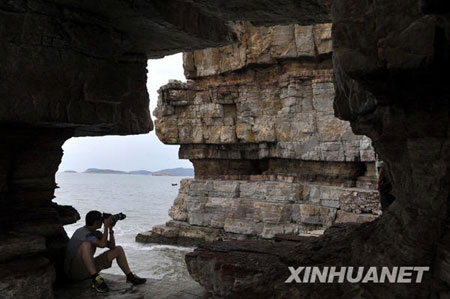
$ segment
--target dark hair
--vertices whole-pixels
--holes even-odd
[[[98,211],[92,210],[94,211],[91,211],[86,214],[86,219],[85,217],[86,222],[86,226],[92,226],[96,220],[101,221],[102,221],[102,213]]]

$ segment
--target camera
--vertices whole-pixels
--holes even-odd
[[[126,218],[126,215],[122,213],[114,214],[114,215],[107,213],[103,213],[102,216],[103,220],[104,220],[110,217],[111,215],[112,217],[114,225],[118,220],[122,220]]]

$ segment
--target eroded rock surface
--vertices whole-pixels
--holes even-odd
[[[31,124],[41,127],[57,127],[72,128],[76,136],[115,134],[133,134],[146,133],[152,129],[146,86],[146,62],[148,58],[155,58],[178,52],[227,44],[233,41],[236,34],[232,25],[231,20],[248,19],[270,24],[283,23],[295,20],[310,24],[316,19],[324,22],[329,20],[330,0],[315,0],[305,1],[281,0],[276,3],[268,1],[219,1],[212,3],[208,1],[125,1],[113,0],[98,2],[64,0],[56,1],[28,0],[3,1],[0,5],[0,16],[2,20],[0,53],[2,67],[0,71],[2,102],[0,109],[0,121]]]
[[[336,98],[334,106],[336,115],[349,121],[357,134],[366,134],[389,167],[397,200],[381,218],[357,228],[347,226],[295,247],[293,251],[264,251],[269,241],[257,240],[254,246],[228,243],[221,249],[215,245],[198,250],[187,258],[192,274],[217,296],[245,298],[262,294],[273,297],[366,298],[446,298],[450,289],[449,240],[449,108],[449,6],[447,1],[416,0],[400,1],[383,0],[373,1],[346,0],[333,2],[334,75]],[[113,1],[28,1],[15,0],[1,2],[0,84],[1,166],[0,176],[1,230],[5,252],[0,265],[2,295],[16,297],[31,293],[37,298],[50,298],[54,267],[44,256],[51,257],[52,248],[62,248],[65,242],[62,224],[75,220],[77,214],[51,205],[55,173],[62,154],[60,147],[71,136],[144,133],[151,129],[147,94],[145,90],[145,59],[194,48],[216,47],[231,41],[234,33],[227,21],[250,20],[263,25],[294,23],[308,25],[328,22],[330,1]],[[368,285],[286,286],[281,284],[287,265],[333,263],[337,265],[432,265],[432,275],[420,285]],[[279,170],[282,158],[270,158],[266,161],[242,157],[260,155],[259,146],[244,150],[240,144],[185,145],[186,158],[194,152],[201,158],[194,160],[201,176],[209,177],[214,169],[226,169],[221,175],[239,180],[250,175],[259,175],[275,163]],[[330,175],[327,167],[323,172],[313,172],[313,176],[332,185],[355,181],[370,186],[372,180],[353,176]],[[299,70],[308,62],[313,69],[322,70],[330,66],[326,55],[303,60],[292,68]],[[29,256],[10,254],[23,238],[10,231],[17,228],[31,235],[30,242],[23,242]],[[301,169],[319,170],[321,163],[313,159],[293,168],[302,180],[305,174]],[[244,126],[241,137],[248,140],[265,135]],[[248,65],[238,71],[239,75],[253,71],[256,82],[263,73]],[[223,64],[219,69],[227,72],[217,78],[232,80],[234,70]],[[290,61],[297,51],[297,47],[285,48]],[[274,71],[274,65],[265,62],[258,70]],[[282,60],[277,60],[277,69],[289,68]],[[284,151],[289,155],[298,153],[295,148]],[[56,129],[50,135],[42,129]],[[264,55],[253,61],[266,61]],[[286,33],[286,37],[292,41],[292,33]],[[339,166],[332,173],[342,173]],[[254,248],[251,255],[245,246]],[[205,65],[201,71],[210,71]]]
[[[80,215],[71,207],[59,207],[51,202],[56,185],[54,175],[61,160],[63,143],[72,136],[98,136],[112,134],[145,134],[153,128],[148,107],[149,101],[146,86],[146,62],[148,58],[156,58],[182,51],[226,45],[235,40],[236,33],[230,21],[246,19],[268,24],[295,22],[309,24],[315,19],[329,21],[330,0],[295,1],[291,0],[271,1],[123,1],[119,0],[97,1],[73,1],[13,0],[0,2],[0,206],[0,232],[4,251],[0,253],[0,267],[24,260],[24,268],[16,273],[21,279],[15,279],[12,272],[4,272],[0,289],[5,297],[23,297],[22,294],[33,293],[35,298],[52,298],[51,285],[55,277],[52,263],[56,262],[56,273],[67,238],[62,226],[76,221]],[[22,259],[26,255],[41,260],[46,256],[50,259],[49,265],[34,273],[33,259]],[[29,234],[30,243],[16,236],[17,232]],[[20,245],[24,248],[14,252]]]
[[[449,5],[443,1],[361,1],[347,0],[333,2],[333,58],[336,94],[334,104],[335,112],[340,118],[349,120],[354,131],[370,137],[376,150],[388,166],[396,200],[380,218],[360,226],[341,226],[325,232],[324,236],[299,241],[297,245],[275,247],[264,241],[249,245],[248,241],[208,244],[186,257],[190,274],[218,296],[228,298],[257,298],[264,294],[272,298],[449,298],[450,281],[449,268],[449,202],[450,194],[449,101],[450,91],[446,83],[450,62],[450,32]],[[406,266],[414,265],[429,266],[430,270],[420,284],[285,284],[284,280],[288,277],[287,266]]]
[[[31,291],[38,298],[51,298],[51,287],[55,279],[55,273],[62,273],[61,267],[64,256],[65,246],[68,239],[62,225],[76,222],[80,217],[77,211],[69,206],[59,206],[52,202],[54,190],[56,186],[54,176],[62,157],[62,151],[61,147],[69,133],[58,129],[40,129],[1,127],[0,132],[0,200],[0,267],[1,278],[0,291],[2,298],[26,298]]]
[[[166,144],[181,144],[179,157],[192,160],[195,170],[195,179],[183,180],[178,196],[169,212],[172,220],[136,237],[138,241],[177,244],[200,244],[217,240],[273,238],[277,234],[314,234],[335,223],[371,221],[379,215],[378,193],[374,189],[374,153],[368,138],[354,135],[348,123],[335,118],[332,107],[334,94],[331,65],[331,23],[307,26],[293,25],[269,27],[256,27],[244,22],[236,25],[239,42],[228,46],[184,53],[185,74],[192,80],[187,83],[173,82],[161,88],[158,106],[155,111],[157,136]]]

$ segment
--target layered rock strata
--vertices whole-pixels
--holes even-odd
[[[37,298],[52,298],[51,288],[55,278],[55,273],[62,273],[60,266],[64,258],[65,245],[68,239],[62,225],[73,223],[80,218],[78,213],[74,208],[67,206],[59,206],[52,202],[54,190],[56,186],[54,176],[62,157],[62,145],[69,134],[59,129],[51,129],[9,128],[1,127],[0,132],[0,208],[0,293],[2,298],[28,298],[30,295]]]
[[[347,225],[335,227],[323,236],[314,239],[308,238],[289,245],[265,241],[244,241],[213,243],[187,255],[186,260],[192,276],[218,297],[227,298],[351,298],[448,298],[450,294],[449,250],[450,246],[450,188],[450,118],[448,74],[450,67],[450,7],[446,1],[391,1],[387,0],[375,1],[346,0],[333,2],[333,36],[334,54],[333,59],[336,94],[334,104],[335,113],[342,119],[349,120],[354,132],[369,135],[375,148],[387,165],[396,200],[381,217],[372,222],[357,226]],[[421,266],[431,267],[420,283],[403,283],[381,284],[374,283],[286,284],[285,280],[289,277],[288,266],[363,266],[367,267]]]
[[[324,236],[288,247],[286,241],[279,247],[268,246],[274,241],[256,240],[253,247],[245,241],[215,243],[187,256],[188,266],[193,276],[218,297],[258,297],[351,298],[444,298],[449,296],[449,187],[450,183],[448,81],[450,38],[449,4],[445,0],[387,0],[371,1],[346,0],[333,2],[334,43],[335,114],[349,121],[357,134],[367,134],[390,169],[389,173],[397,200],[381,218],[359,227],[340,226]],[[36,198],[44,194],[47,202],[51,200],[47,182],[40,181],[42,173],[32,175],[39,184],[33,185],[19,177],[10,183],[16,169],[17,157],[35,157],[43,169],[47,169],[47,159],[61,154],[59,149],[52,154],[41,146],[46,143],[61,142],[70,136],[143,133],[151,128],[148,112],[133,108],[134,104],[147,110],[144,92],[145,59],[194,48],[213,47],[230,42],[232,34],[227,24],[228,20],[250,20],[261,25],[295,23],[306,25],[331,21],[327,12],[331,1],[324,0],[230,1],[195,0],[191,1],[70,1],[13,0],[0,2],[1,21],[0,120],[3,136],[14,137],[18,129],[26,129],[27,143],[21,145],[22,153],[13,146],[21,142],[16,138],[7,138],[2,148],[2,169],[9,169],[1,175],[2,203],[22,211],[24,223],[35,221],[31,207],[13,202],[21,189],[28,198]],[[431,275],[425,276],[423,284],[290,285],[284,284],[288,265],[321,265],[432,265]],[[7,253],[1,262],[1,295],[15,297],[33,293],[34,298],[52,298],[50,287],[53,276],[44,259],[26,259],[26,253],[10,256],[22,239],[10,232],[1,239],[9,239]],[[28,255],[42,258],[42,239],[31,241]],[[51,139],[41,134],[41,128],[58,129]],[[66,210],[57,222],[75,218]],[[57,218],[55,208],[41,220]],[[54,159],[50,159],[50,172],[55,172]],[[3,261],[12,258],[18,267]],[[0,227],[9,230],[16,225],[12,224]],[[49,155],[39,156],[40,149]],[[123,65],[122,61],[139,62]],[[29,144],[42,144],[37,149]],[[23,165],[17,168],[23,174]],[[28,272],[15,272],[27,268]]]
[[[183,179],[178,196],[169,212],[172,220],[136,237],[138,241],[190,245],[219,240],[271,238],[278,234],[315,233],[335,223],[372,221],[380,213],[377,193],[374,189],[374,152],[367,137],[353,135],[348,123],[337,119],[333,112],[334,92],[331,65],[331,24],[305,26],[295,25],[268,27],[254,27],[248,23],[236,24],[239,42],[229,46],[184,53],[184,65],[188,83],[173,82],[161,88],[156,114],[156,133],[165,144],[181,144],[179,157],[192,160],[195,170],[195,179]]]
[[[277,1],[282,6],[270,5],[269,1],[246,1],[244,5],[238,2],[220,1],[213,3],[209,1],[71,1],[13,0],[0,2],[0,205],[0,239],[3,247],[0,253],[1,298],[20,298],[32,293],[34,298],[52,298],[51,286],[55,278],[61,277],[58,267],[67,238],[62,225],[75,222],[79,216],[73,208],[56,206],[52,201],[55,185],[54,177],[62,156],[61,145],[69,138],[75,136],[98,136],[112,134],[135,134],[146,133],[153,128],[148,107],[149,100],[146,85],[146,60],[182,51],[225,45],[235,40],[236,33],[229,24],[230,20],[245,18],[269,24],[293,21],[311,23],[314,18],[329,20],[329,0],[310,0],[301,4],[291,0]]]

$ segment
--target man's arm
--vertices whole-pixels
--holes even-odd
[[[115,242],[114,232],[112,228],[112,225],[109,229],[109,232],[110,238],[108,242],[107,247],[111,249],[114,249],[116,245]]]
[[[97,247],[104,248],[107,246],[108,242],[108,232],[112,221],[112,217],[110,216],[109,218],[105,220],[104,225],[104,232],[101,239],[99,239],[92,241],[92,244]]]

